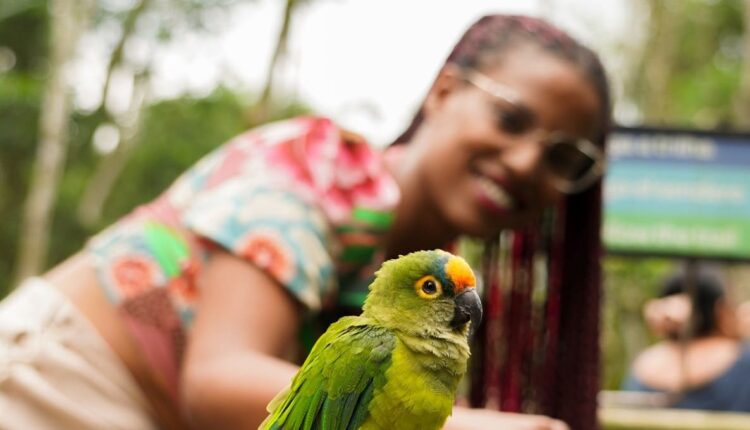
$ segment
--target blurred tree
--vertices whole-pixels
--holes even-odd
[[[79,203],[77,212],[79,221],[84,225],[89,226],[95,225],[100,219],[104,204],[114,184],[128,161],[130,154],[135,142],[134,136],[137,132],[140,121],[142,105],[146,98],[147,79],[149,66],[142,67],[133,79],[134,83],[130,96],[130,105],[127,110],[120,115],[115,115],[106,110],[106,103],[108,99],[113,85],[112,80],[113,75],[118,68],[126,68],[124,54],[126,45],[132,37],[139,19],[151,4],[150,0],[141,0],[125,13],[122,19],[122,29],[119,37],[111,51],[102,88],[101,102],[97,112],[103,118],[104,124],[115,124],[117,139],[115,149],[101,157],[91,178],[87,183]]]
[[[31,184],[24,206],[24,216],[21,228],[16,281],[38,273],[43,268],[47,255],[53,205],[56,199],[58,183],[63,172],[68,138],[68,124],[70,112],[70,104],[66,79],[66,67],[71,60],[80,35],[86,27],[92,3],[88,1],[52,0],[51,7],[50,57],[47,82],[44,92],[40,114],[40,140],[38,145]]]
[[[742,63],[742,44],[744,29],[742,9],[746,0],[640,0],[648,13],[648,19],[645,24],[647,33],[642,57],[625,88],[624,98],[635,102],[641,112],[643,124],[708,128],[733,126],[733,106],[739,91]]]
[[[254,98],[221,86],[206,96],[195,97],[187,95],[157,102],[147,96],[154,56],[174,40],[199,31],[209,34],[220,29],[236,0],[185,1],[167,0],[119,1],[97,2],[91,31],[99,41],[109,41],[110,48],[99,107],[90,112],[74,111],[66,129],[69,135],[65,170],[59,177],[57,185],[59,192],[53,211],[48,262],[41,265],[43,269],[62,260],[80,248],[88,236],[159,193],[182,171],[228,138],[255,124],[248,120],[249,101]],[[34,143],[40,134],[38,122],[51,51],[47,50],[48,29],[52,21],[45,1],[14,2],[15,8],[0,1],[0,118],[0,218],[0,242],[14,245],[20,241],[21,207],[30,182],[31,166],[36,157]],[[0,247],[0,298],[13,286],[11,278],[18,255],[14,246]],[[114,109],[106,102],[116,74],[132,81],[127,109]],[[93,144],[93,137],[102,124],[112,124],[121,138],[112,152],[103,152]],[[275,104],[267,120],[279,119],[310,111],[304,105],[293,100]],[[96,195],[94,208],[85,224],[80,219],[82,195]],[[128,51],[134,41],[142,47],[146,44],[149,55],[138,57]]]
[[[46,6],[40,2],[16,2],[11,3],[2,2],[0,6],[0,84],[0,168],[0,216],[3,221],[0,225],[0,243],[11,245],[17,243],[25,196],[38,133],[38,119],[43,87],[49,26]],[[0,297],[4,285],[9,284],[16,256],[16,246],[0,246]]]
[[[212,32],[207,18],[216,13],[225,13],[236,0],[187,1],[165,0],[139,0],[128,9],[100,10],[98,21],[101,27],[113,22],[120,27],[119,36],[112,46],[102,87],[101,101],[96,113],[102,117],[103,124],[116,129],[116,137],[113,150],[102,155],[94,173],[87,183],[78,207],[78,218],[83,225],[92,226],[100,221],[104,205],[108,198],[116,181],[128,162],[135,146],[139,142],[135,138],[141,123],[141,109],[149,97],[148,89],[151,85],[149,78],[154,65],[155,55],[161,45],[168,44],[173,38],[184,36],[187,27],[193,31],[197,29]],[[108,105],[114,84],[113,77],[116,73],[132,82],[127,98],[129,102],[127,108],[115,111]],[[136,40],[147,46],[146,58],[132,58],[127,55],[127,46]]]
[[[41,114],[40,137],[34,172],[26,203],[20,238],[15,281],[37,273],[44,267],[47,253],[50,217],[65,162],[69,108],[68,85],[64,75],[66,65],[72,59],[78,38],[88,27],[88,17],[96,11],[96,23],[117,21],[121,28],[120,37],[111,50],[99,114],[112,120],[125,140],[120,150],[102,158],[101,165],[87,189],[81,210],[82,220],[91,224],[98,220],[102,205],[128,158],[129,148],[136,141],[130,138],[137,133],[138,115],[146,95],[142,94],[151,65],[149,60],[138,69],[125,61],[125,47],[132,37],[141,17],[150,14],[153,31],[151,40],[162,43],[182,28],[204,28],[205,12],[225,7],[235,0],[189,1],[165,0],[141,0],[123,11],[116,9],[117,2],[95,6],[92,1],[54,0],[52,4],[51,17],[52,28],[49,73]],[[130,95],[130,108],[121,115],[114,115],[105,107],[112,83],[111,76],[116,69],[129,71],[136,82]],[[144,39],[144,32],[139,30],[139,38]],[[105,8],[113,5],[116,10],[110,11]]]
[[[299,8],[303,5],[311,2],[313,0],[285,0],[285,4],[282,16],[281,23],[270,63],[267,71],[264,85],[258,100],[249,112],[251,122],[262,123],[266,121],[273,109],[273,104],[274,100],[272,95],[274,84],[274,78],[285,58],[287,53],[287,48],[290,32],[295,14]]]

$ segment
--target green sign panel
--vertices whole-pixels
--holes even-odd
[[[611,138],[608,147],[609,167],[604,185],[605,210],[603,235],[606,247],[611,252],[738,259],[750,259],[750,136],[650,129],[618,129]]]

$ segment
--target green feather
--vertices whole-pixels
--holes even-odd
[[[348,317],[338,321],[319,339],[288,392],[281,393],[269,406],[270,417],[261,425],[261,429],[282,429],[286,430],[309,429],[341,430],[359,428],[367,416],[367,410],[373,395],[374,387],[385,385],[385,372],[390,364],[388,357],[395,344],[395,336],[389,330],[371,326],[364,317]],[[377,351],[377,360],[370,358],[373,351]]]

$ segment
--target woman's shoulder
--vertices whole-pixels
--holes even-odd
[[[282,120],[258,126],[236,136],[199,161],[179,178],[167,193],[167,198],[179,207],[188,204],[198,195],[238,181],[243,183],[243,189],[254,185],[263,186],[282,187],[323,208],[330,219],[337,220],[350,212],[352,204],[387,210],[393,207],[398,197],[397,186],[384,166],[380,151],[372,146],[365,138],[356,133],[344,129],[329,117],[309,115]]]
[[[314,197],[329,219],[340,221],[346,219],[354,209],[360,207],[375,210],[390,211],[395,205],[399,196],[398,187],[383,163],[382,152],[375,148],[360,134],[343,128],[331,119],[323,116],[305,116],[269,124],[250,131],[246,138],[263,156],[264,165],[291,182],[293,186]]]
[[[361,145],[369,147],[369,143],[361,136],[353,132],[346,130],[340,126],[330,117],[317,115],[304,115],[270,122],[251,128],[240,134],[228,142],[226,146],[274,147],[272,146],[294,143],[298,145],[313,146],[320,148],[328,148],[343,145]],[[322,151],[321,155],[330,155]]]
[[[250,129],[231,140],[220,149],[224,156],[234,159],[251,158],[261,158],[265,165],[273,167],[275,171],[291,173],[296,179],[304,181],[316,186],[326,188],[334,185],[345,186],[349,182],[356,182],[359,178],[351,176],[356,172],[365,175],[375,175],[382,172],[379,151],[372,147],[366,139],[357,133],[344,129],[331,119],[323,116],[301,116],[269,123]]]

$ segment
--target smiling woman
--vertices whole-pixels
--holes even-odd
[[[493,16],[483,18],[468,30],[450,54],[409,128],[397,140],[402,161],[393,169],[403,191],[415,197],[402,200],[403,212],[414,211],[412,224],[396,236],[405,242],[427,236],[449,241],[460,233],[486,238],[511,229],[517,231],[506,241],[508,249],[497,258],[497,246],[487,246],[483,272],[488,299],[488,319],[480,334],[481,357],[475,357],[471,402],[478,406],[497,405],[507,411],[537,410],[563,418],[574,429],[594,428],[598,382],[599,257],[600,189],[597,183],[604,169],[602,152],[610,121],[610,101],[606,77],[596,55],[544,21],[526,17]],[[547,295],[545,306],[534,308],[531,296]],[[537,262],[546,257],[546,274],[540,277]],[[564,158],[556,151],[561,144],[566,149]],[[508,264],[501,271],[495,267],[500,261]],[[398,217],[392,231],[399,230]],[[507,344],[498,343],[501,335]]]
[[[531,282],[536,245],[549,256],[548,303],[544,334],[544,357],[529,356],[530,331],[517,331],[529,322],[509,324],[506,348],[495,348],[497,322],[495,269],[484,272],[490,309],[488,325],[478,327],[481,339],[487,339],[471,368],[486,371],[487,382],[497,379],[496,365],[501,361],[511,366],[500,403],[478,382],[473,404],[487,409],[454,408],[445,428],[566,429],[561,419],[494,412],[490,406],[521,413],[521,404],[565,420],[574,430],[594,429],[598,358],[599,237],[601,154],[609,122],[609,98],[604,73],[596,55],[541,19],[500,15],[484,17],[468,29],[439,71],[410,127],[385,151],[376,151],[360,136],[323,117],[309,116],[266,125],[238,136],[200,160],[159,197],[93,237],[86,248],[45,275],[19,288],[0,310],[1,358],[0,403],[12,400],[14,407],[0,417],[0,427],[54,428],[64,419],[73,428],[113,428],[125,413],[91,414],[86,401],[67,403],[68,384],[92,397],[114,372],[128,397],[98,396],[96,401],[135,416],[155,428],[254,428],[267,416],[266,405],[288,383],[297,369],[288,360],[343,313],[359,313],[374,271],[384,260],[419,250],[449,247],[466,235],[490,242],[513,230],[512,282]],[[107,352],[106,365],[86,370],[64,362],[50,374],[39,374],[40,389],[25,387],[26,372],[37,372],[44,357],[19,354],[37,332],[58,331],[55,307],[38,309],[29,327],[12,325],[13,317],[39,296],[70,305],[64,320],[78,320],[75,338],[91,340],[74,344],[73,353],[88,358],[87,343]],[[69,335],[39,337],[51,353],[68,347]],[[440,294],[441,284],[424,278],[416,295],[430,297]],[[518,372],[526,360],[542,364],[544,379]],[[458,280],[468,277],[466,268],[449,266],[450,275]],[[451,321],[459,323],[473,316],[452,309]],[[500,349],[517,353],[502,361],[491,354]],[[513,298],[531,293],[514,284]],[[527,403],[520,392],[538,395]],[[554,210],[556,221],[541,223]],[[506,320],[518,322],[518,308]]]

